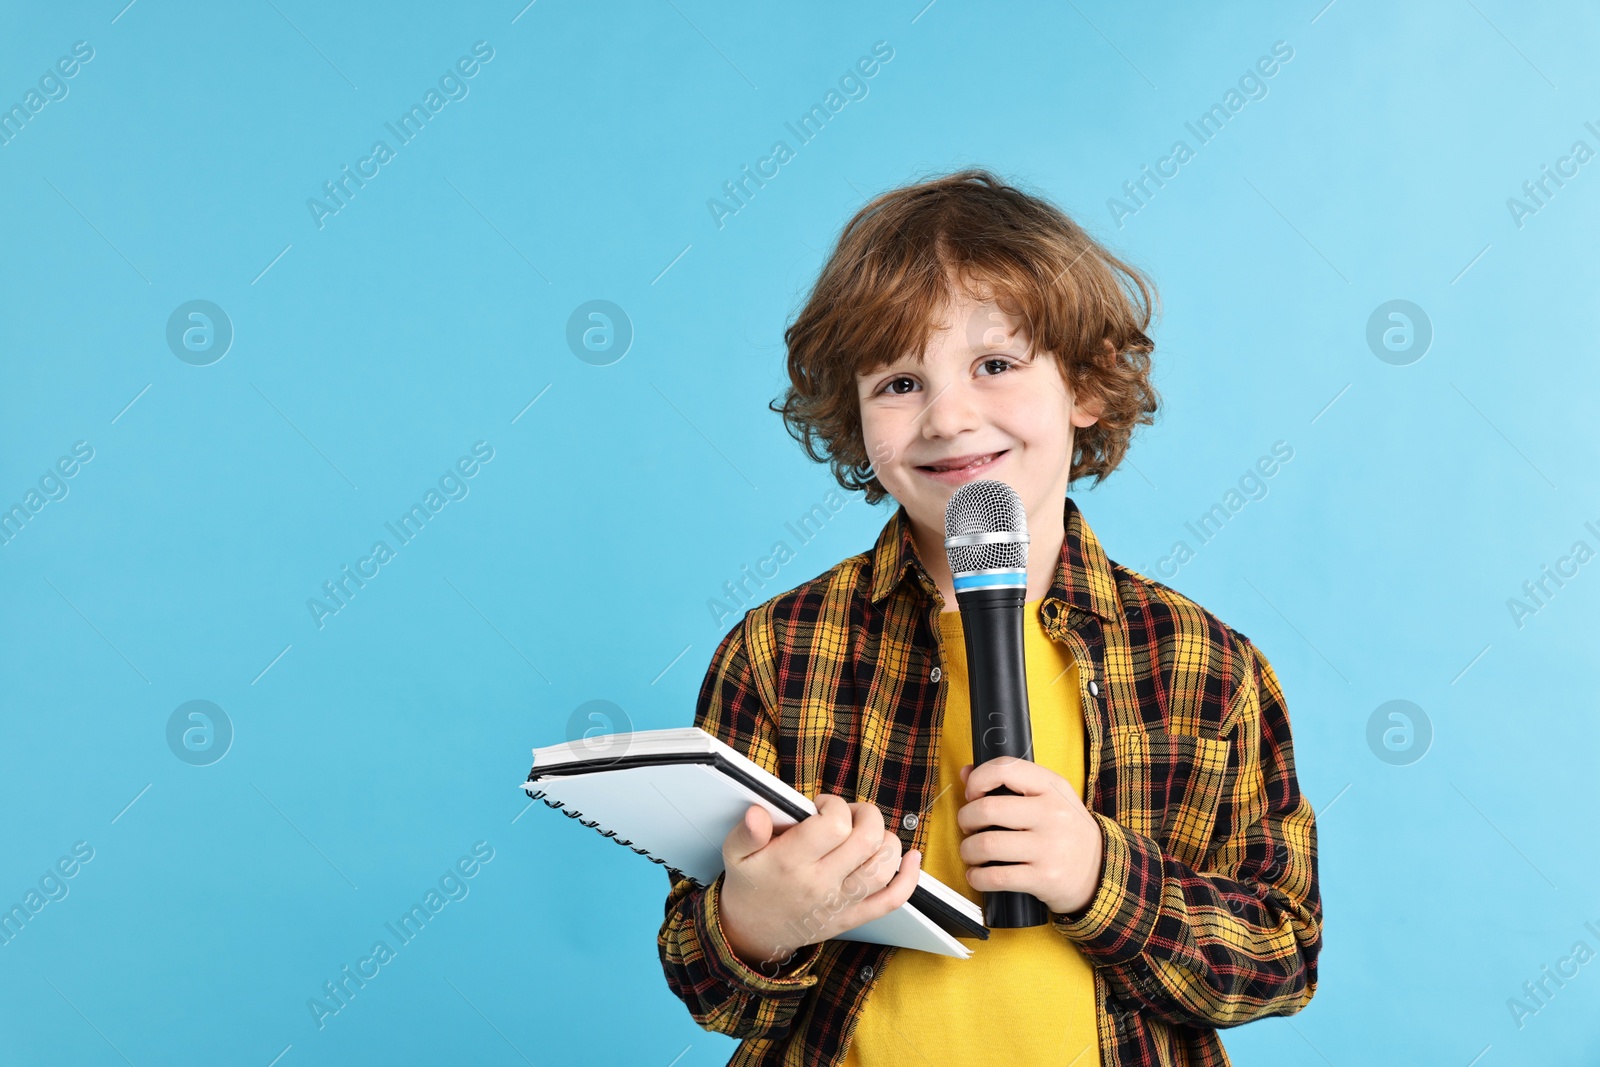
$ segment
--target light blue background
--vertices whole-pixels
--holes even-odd
[[[1192,596],[1263,647],[1288,693],[1301,785],[1318,811],[1326,930],[1318,995],[1304,1012],[1223,1033],[1236,1063],[1589,1064],[1600,1062],[1600,963],[1591,962],[1519,1029],[1506,1003],[1596,926],[1594,655],[1600,563],[1589,563],[1519,628],[1506,603],[1597,525],[1595,241],[1600,163],[1588,164],[1519,228],[1505,202],[1600,121],[1596,16],[1583,6],[1460,2],[1155,5],[806,4],[778,10],[693,0],[631,4],[329,5],[283,0],[227,6],[116,0],[0,15],[0,103],[9,108],[79,39],[95,56],[1,152],[0,503],[9,508],[80,439],[95,455],[0,553],[4,835],[0,904],[15,902],[78,840],[95,856],[0,954],[0,1060],[25,1064],[724,1063],[734,1042],[700,1030],[664,984],[654,945],[667,883],[660,870],[541,807],[522,819],[529,748],[562,740],[583,701],[613,700],[639,729],[687,724],[721,623],[707,605],[833,485],[764,407],[784,386],[782,334],[843,222],[872,194],[965,164],[984,165],[1049,197],[1154,277],[1164,304],[1153,332],[1163,412],[1109,482],[1074,494],[1111,556]],[[480,439],[495,458],[321,630],[305,605]],[[480,840],[495,858],[321,1031],[306,1004]],[[305,206],[480,39],[495,58],[321,230]],[[1157,159],[1278,40],[1295,55],[1137,214],[1117,226],[1106,201]],[[765,589],[773,596],[869,546],[891,512],[853,498]],[[1157,571],[1174,541],[1280,439],[1295,457],[1182,569]],[[225,359],[196,368],[167,349],[167,317],[193,298],[223,306],[236,333]],[[221,762],[194,768],[167,748],[167,717],[195,698],[221,705],[237,733]],[[566,346],[568,315],[593,298],[623,307],[636,335],[621,361],[594,367]],[[1367,317],[1392,298],[1423,307],[1435,338],[1419,362],[1391,366],[1366,345]],[[1368,717],[1394,698],[1419,704],[1435,732],[1424,759],[1394,767],[1368,748]],[[784,130],[880,40],[895,54],[810,145]],[[706,202],[782,138],[796,157],[719,229]]]

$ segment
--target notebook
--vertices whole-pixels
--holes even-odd
[[[522,788],[533,798],[705,887],[723,871],[722,842],[751,804],[761,804],[770,813],[775,830],[794,825],[817,811],[812,801],[734,749],[696,726],[596,736],[533,750],[533,766]],[[981,907],[922,870],[910,900],[895,911],[833,937],[839,939],[910,948],[965,959],[972,951],[956,937],[988,939]]]

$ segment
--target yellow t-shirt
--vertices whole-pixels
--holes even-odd
[[[895,951],[875,981],[853,1034],[844,1062],[847,1067],[914,1064],[1015,1065],[1051,1063],[1067,1067],[1097,1067],[1100,1063],[1093,967],[1071,941],[1048,925],[1033,928],[991,930],[989,940],[961,939],[974,953],[965,960],[903,948]],[[958,850],[963,834],[955,818],[966,801],[959,769],[973,759],[964,637],[959,610],[940,614],[948,691],[939,748],[939,790],[928,818],[924,870],[982,906],[983,894],[969,886]],[[1048,636],[1041,625],[1040,600],[1025,603],[1024,642],[1034,761],[1060,774],[1084,797],[1085,736],[1076,665],[1069,650]]]

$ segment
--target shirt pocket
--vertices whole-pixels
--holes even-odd
[[[1225,788],[1231,745],[1225,741],[1180,733],[1154,732],[1132,727],[1116,727],[1109,732],[1108,739],[1115,779],[1113,819],[1127,828],[1150,837],[1180,861],[1196,868],[1207,853]]]

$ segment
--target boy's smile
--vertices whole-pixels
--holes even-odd
[[[992,477],[987,470],[998,459],[1006,455],[1009,450],[1002,450],[994,453],[967,455],[929,465],[921,465],[916,468],[935,480],[947,485],[958,486],[969,480],[981,477],[985,478]]]
[[[920,360],[908,353],[889,365],[856,375],[864,444],[878,481],[908,512],[919,557],[945,599],[945,610],[957,610],[944,544],[944,510],[956,487],[973,480],[991,478],[1008,483],[1019,494],[1028,517],[1030,536],[1028,600],[1042,598],[1052,581],[1063,538],[1062,509],[1072,463],[1074,427],[1085,428],[1097,421],[1099,408],[1078,403],[1055,355],[1042,351],[1029,354],[1025,324],[989,300],[979,301],[956,286]]]

